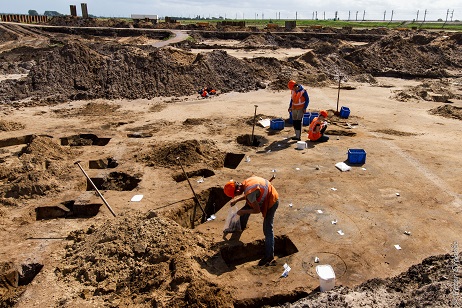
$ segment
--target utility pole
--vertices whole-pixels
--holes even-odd
[[[449,8],[447,11],[445,22],[443,24],[442,28],[444,28],[444,27],[447,22],[448,17],[449,13]]]
[[[295,17],[296,21],[298,17],[298,12],[296,10],[296,19]]]
[[[366,20],[365,19],[365,12],[366,14],[365,9],[363,12],[363,16],[362,21]]]
[[[450,20],[452,22],[454,10],[452,10]]]
[[[323,13],[323,18],[325,21],[325,10]]]
[[[351,14],[350,10],[348,16],[348,21],[350,21],[350,12]]]
[[[390,22],[391,22],[393,18],[394,10],[392,10],[391,15],[391,17]]]
[[[383,17],[383,21],[385,21],[386,14],[386,10],[385,9]]]
[[[419,10],[417,10],[417,12],[416,23],[418,20],[419,14]]]
[[[356,11],[356,22],[358,20],[357,15],[358,17],[358,11]]]
[[[317,10],[316,13],[316,20],[318,20],[317,14]]]
[[[315,14],[313,10],[312,19],[313,21],[314,19],[314,14]]]

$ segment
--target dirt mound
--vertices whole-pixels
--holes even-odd
[[[93,296],[92,301],[109,302],[113,305],[122,306],[138,303],[143,306],[160,307],[232,307],[232,299],[229,293],[210,283],[201,271],[201,266],[197,261],[210,253],[210,246],[206,240],[195,233],[181,227],[173,221],[161,217],[152,211],[146,214],[137,214],[120,216],[98,228],[92,227],[85,231],[74,232],[67,238],[74,241],[67,248],[67,252],[62,266],[57,269],[57,274],[74,286],[77,296],[84,297]]]
[[[71,116],[99,116],[97,117],[105,116],[109,116],[107,115],[113,116],[114,114],[120,107],[119,105],[97,102],[90,102],[83,107],[78,109],[56,109],[52,111],[60,117],[65,118]]]
[[[440,80],[438,81],[425,82],[420,85],[403,90],[394,91],[393,98],[400,101],[412,101],[421,100],[439,102],[446,102],[451,99],[462,99],[462,95],[453,92],[453,88],[449,80]]]
[[[342,286],[326,293],[315,293],[311,296],[291,304],[291,307],[317,307],[326,306],[326,302],[331,307],[434,307],[436,303],[438,307],[459,307],[454,302],[459,295],[459,288],[454,291],[455,275],[452,267],[456,258],[459,259],[461,255],[457,256],[447,255],[434,256],[427,258],[420,264],[411,266],[407,271],[395,277],[384,279],[380,279],[376,278],[368,281],[352,289]],[[288,307],[284,305],[276,307]]]
[[[0,166],[0,180],[5,181],[0,190],[0,197],[17,199],[23,197],[30,198],[43,195],[50,191],[57,192],[67,188],[63,185],[72,185],[75,181],[75,168],[72,164],[70,167],[66,161],[73,158],[77,154],[76,150],[62,147],[48,137],[37,136],[26,146],[23,149],[17,158],[12,158]]]
[[[0,131],[10,131],[21,130],[25,128],[25,125],[21,123],[8,121],[4,120],[0,120]]]
[[[432,114],[439,115],[448,118],[452,118],[460,120],[462,120],[462,108],[460,107],[448,105],[443,105],[436,108],[430,110],[431,115]]]
[[[53,97],[72,99],[86,99],[105,98],[109,99],[124,98],[132,99],[139,98],[151,98],[161,96],[182,96],[196,93],[197,88],[205,84],[210,85],[222,92],[256,90],[263,80],[262,75],[268,77],[266,72],[261,69],[258,75],[248,68],[247,62],[230,56],[224,51],[215,51],[205,54],[194,55],[189,53],[168,48],[160,49],[149,46],[132,47],[115,44],[103,44],[87,45],[75,42],[71,42],[47,51],[42,51],[36,65],[32,67],[28,76],[24,81],[8,80],[1,83],[0,94],[0,101],[13,101],[32,96],[41,97]]]
[[[106,19],[98,18],[83,18],[66,15],[67,16],[57,16],[48,21],[47,25],[60,26],[87,27],[104,27],[125,28],[129,28],[131,23],[130,23],[124,19],[110,18]]]
[[[449,76],[448,70],[460,68],[462,63],[461,50],[461,46],[458,42],[458,36],[449,34],[443,38],[437,33],[422,32],[405,34],[397,32],[383,37],[378,41],[366,46],[357,48],[357,50],[345,55],[345,59],[356,65],[363,71],[376,76],[403,77],[420,77],[433,78]]]
[[[179,164],[177,157],[180,157],[181,163],[185,166],[189,166],[195,164],[202,163],[213,168],[222,168],[224,163],[224,158],[225,154],[218,149],[214,141],[210,140],[187,140],[180,143],[175,143],[171,142],[165,143],[159,143],[152,145],[150,149],[140,154],[135,154],[135,158],[139,161],[143,161],[149,166],[171,168],[177,169]]]
[[[253,47],[258,48],[273,47],[277,47],[278,45],[274,36],[270,33],[265,33],[267,34],[253,34],[249,36],[240,42],[237,46],[244,47]]]

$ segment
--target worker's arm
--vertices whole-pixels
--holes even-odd
[[[238,215],[240,216],[246,214],[254,214],[262,212],[260,210],[260,209],[259,205],[257,201],[251,203],[249,202],[246,203],[252,207],[251,209],[242,209],[237,212]]]
[[[238,202],[244,200],[245,200],[246,196],[244,194],[240,196],[236,198],[237,197],[233,198],[230,202],[230,205],[233,206]]]

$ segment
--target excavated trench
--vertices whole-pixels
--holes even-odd
[[[268,142],[268,141],[264,136],[258,135],[253,135],[253,138],[251,134],[244,134],[246,135],[241,135],[236,138],[236,142],[242,145],[249,146],[259,147],[264,145],[264,144]]]
[[[207,221],[211,216],[217,212],[231,199],[225,195],[221,187],[213,187],[196,194],[200,206],[195,202],[194,198],[187,200],[184,204],[173,211],[166,213],[166,216],[170,218],[185,228],[192,228]],[[204,212],[201,212],[203,208]]]
[[[94,134],[80,134],[78,135],[71,136],[67,137],[64,137],[60,138],[62,147],[63,146],[89,146],[93,145],[100,146],[104,146],[108,144],[111,139],[112,138],[100,138]]]
[[[215,175],[214,171],[213,171],[209,169],[200,169],[198,170],[190,171],[184,173],[180,173],[175,175],[173,175],[173,179],[177,182],[181,182],[187,180],[187,178],[199,177],[206,178]]]
[[[116,168],[118,165],[118,161],[113,158],[109,157],[105,159],[91,160],[89,162],[89,169],[108,169]]]
[[[243,158],[244,158],[245,154],[227,153],[225,156],[224,162],[224,166],[225,168],[236,169],[239,165]]]
[[[90,178],[95,185],[97,189],[102,190],[128,191],[130,191],[136,188],[141,180],[138,176],[132,176],[122,172],[112,172],[104,177],[100,177]],[[91,184],[87,179],[87,191],[95,190]]]
[[[35,208],[36,216],[36,220],[43,220],[61,218],[88,218],[93,217],[97,215],[102,204],[95,203],[85,204],[76,204],[74,199],[69,201],[65,201],[58,205],[54,206],[44,206]]]

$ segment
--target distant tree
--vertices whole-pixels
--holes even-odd
[[[35,10],[29,10],[28,12],[29,16],[38,16],[39,15],[37,11]]]
[[[56,11],[45,11],[44,14],[46,16],[62,16],[64,15]]]

